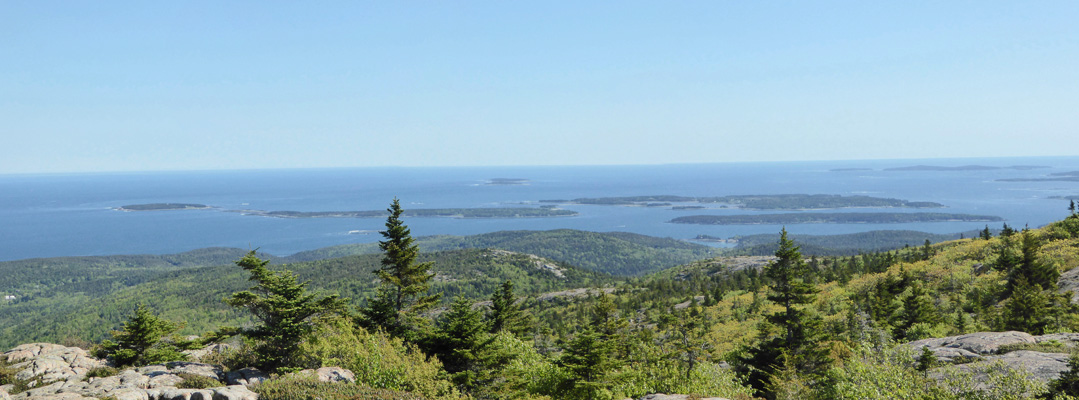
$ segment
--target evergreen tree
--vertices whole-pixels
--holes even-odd
[[[1038,286],[1040,290],[1055,291],[1057,287],[1057,280],[1060,274],[1055,266],[1041,262],[1037,253],[1040,248],[1040,243],[1033,233],[1028,230],[1023,230],[1021,237],[1021,257],[1018,264],[1008,272],[1007,293],[1013,293],[1020,279],[1024,280],[1032,286]]]
[[[1076,205],[1074,200],[1070,200],[1069,206],[1068,209],[1070,213],[1070,214],[1075,215],[1077,210]]]
[[[112,332],[112,340],[105,340],[94,351],[95,357],[111,359],[116,367],[137,366],[173,361],[185,360],[186,356],[181,351],[197,346],[196,342],[184,340],[178,337],[165,338],[182,328],[182,325],[160,318],[149,311],[141,302],[136,308],[133,315],[123,325],[123,330]]]
[[[480,312],[472,309],[472,303],[463,297],[457,297],[451,305],[450,310],[441,316],[438,326],[432,337],[427,340],[431,343],[427,347],[430,353],[438,356],[446,371],[450,373],[455,383],[467,388],[472,388],[485,379],[485,375],[493,361],[493,354],[491,350],[492,338],[487,332]]]
[[[609,340],[604,339],[604,335],[591,327],[586,327],[569,342],[557,364],[567,372],[569,376],[566,382],[566,391],[573,394],[573,398],[588,399],[597,399],[610,398],[611,394],[608,388],[611,384],[609,374],[621,365],[618,359],[614,356],[614,344]]]
[[[1037,335],[1045,334],[1045,329],[1051,322],[1048,314],[1052,311],[1050,300],[1039,286],[1029,284],[1025,277],[1019,276],[1009,299],[1005,304],[1001,316],[1004,329],[1022,331]]]
[[[255,281],[256,286],[248,290],[235,293],[225,300],[230,306],[248,309],[260,323],[256,326],[240,330],[241,334],[254,341],[257,367],[266,371],[287,370],[298,366],[297,353],[300,342],[312,332],[319,317],[345,313],[347,302],[336,295],[320,296],[306,291],[307,282],[300,283],[292,271],[272,271],[267,268],[269,261],[259,259],[253,250],[235,263],[251,274],[250,280]]]
[[[690,378],[693,370],[699,362],[707,360],[712,347],[706,339],[708,331],[708,324],[698,307],[690,307],[685,311],[678,313],[672,311],[662,317],[660,325],[665,331],[665,341],[672,350],[665,353],[677,357],[678,362],[682,365],[686,380]]]
[[[360,324],[369,329],[382,329],[394,336],[416,341],[420,334],[416,328],[422,325],[424,321],[418,314],[429,309],[439,301],[441,294],[425,295],[435,274],[430,271],[433,262],[418,263],[419,247],[415,244],[410,231],[400,218],[403,212],[398,199],[394,198],[391,205],[387,210],[390,214],[385,224],[386,230],[380,232],[386,240],[379,241],[379,247],[384,253],[381,263],[382,267],[374,272],[379,278],[384,289],[378,290],[375,298],[369,298],[366,307],[361,309]]]
[[[775,373],[776,365],[791,365],[801,373],[814,374],[822,372],[829,362],[825,350],[821,346],[822,337],[820,317],[806,309],[814,300],[818,289],[804,279],[810,274],[797,245],[787,238],[787,231],[782,229],[778,250],[774,253],[777,258],[765,267],[764,274],[771,282],[767,299],[782,307],[780,311],[768,316],[767,321],[779,331],[774,335],[768,333],[773,330],[763,326],[761,339],[756,347],[749,349],[739,359],[739,372],[748,378],[749,383],[759,390],[765,391],[771,375]]]
[[[508,332],[520,338],[524,338],[532,329],[534,324],[531,315],[523,311],[517,302],[512,281],[506,281],[501,285],[500,290],[493,294],[491,298],[492,303],[489,311],[487,317],[490,333]]]
[[[928,346],[923,346],[921,353],[919,357],[916,366],[916,370],[924,373],[928,378],[928,370],[934,367],[938,364],[938,360],[934,352],[930,350]]]
[[[922,249],[922,258],[923,260],[927,260],[931,257],[933,253],[929,239],[925,239]]]
[[[915,283],[911,288],[911,292],[903,301],[903,309],[899,317],[899,321],[896,325],[898,337],[909,339],[909,330],[914,324],[921,323],[927,323],[931,324],[937,322],[937,312],[932,303],[932,300],[920,284]]]
[[[1012,228],[1006,223],[1004,223],[1001,231],[1000,234],[1001,237],[1011,237],[1016,231]]]
[[[1049,383],[1049,392],[1042,398],[1056,398],[1061,395],[1072,396],[1079,396],[1079,353],[1072,353],[1067,361],[1068,369],[1060,373],[1060,375]]]
[[[988,227],[988,225],[986,225],[984,230],[981,231],[979,236],[981,239],[988,240],[992,238],[992,236],[991,232]]]

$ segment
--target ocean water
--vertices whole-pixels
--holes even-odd
[[[383,219],[283,219],[244,215],[221,211],[227,209],[326,211],[385,209],[396,196],[405,208],[510,207],[540,206],[539,200],[664,194],[690,196],[793,193],[861,195],[943,203],[946,209],[847,209],[840,212],[939,212],[999,215],[1014,227],[1039,226],[1066,217],[1067,201],[1048,199],[1052,196],[1079,195],[1079,182],[998,182],[1002,178],[1040,178],[1052,173],[1079,170],[1079,157],[1010,158],[687,164],[643,166],[494,167],[454,168],[388,168],[0,175],[0,260],[63,256],[125,254],[164,254],[215,246],[255,248],[278,256],[338,244],[378,241]],[[604,232],[621,231],[687,240],[701,234],[721,237],[780,231],[780,225],[742,225],[720,226],[672,224],[666,221],[678,216],[704,214],[769,213],[775,211],[719,210],[678,211],[666,208],[572,205],[562,207],[580,212],[574,217],[507,219],[405,218],[415,236],[476,234],[504,230],[543,230],[565,228]],[[984,223],[941,222],[901,224],[803,224],[786,226],[795,234],[837,234],[883,229],[906,229],[948,234],[983,228]],[[946,171],[886,171],[882,169],[914,165],[981,165],[992,166],[1035,165],[1049,168]],[[112,209],[121,205],[162,202],[207,204],[220,209],[137,212],[122,212]],[[528,178],[528,185],[487,185],[491,178]],[[842,168],[870,168],[856,171],[831,171]]]

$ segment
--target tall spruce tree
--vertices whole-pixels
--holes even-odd
[[[533,324],[532,316],[521,309],[514,293],[513,282],[507,281],[500,286],[500,290],[492,294],[490,310],[487,314],[487,317],[490,333],[508,332],[522,339],[532,330]]]
[[[1040,240],[1029,230],[1023,230],[1021,237],[1021,256],[1017,265],[1008,272],[1007,292],[1012,293],[1022,277],[1030,285],[1040,287],[1041,290],[1055,291],[1057,287],[1057,280],[1060,274],[1055,266],[1042,262],[1038,257],[1037,253],[1041,246]]]
[[[811,272],[804,261],[798,247],[789,239],[785,227],[781,232],[779,247],[775,254],[777,258],[765,267],[764,274],[770,281],[768,299],[783,308],[766,319],[775,329],[763,326],[762,336],[756,347],[748,349],[739,359],[739,372],[748,378],[748,382],[767,396],[772,396],[767,391],[768,384],[778,365],[789,365],[801,373],[812,375],[821,373],[829,363],[826,350],[821,346],[822,336],[822,321],[819,316],[807,309],[814,300],[818,289],[807,281]]]
[[[411,235],[410,229],[400,220],[403,212],[398,199],[394,198],[388,211],[389,215],[385,224],[386,230],[380,232],[386,240],[379,241],[379,247],[384,253],[381,263],[382,267],[374,272],[381,281],[381,285],[374,298],[368,299],[367,306],[361,309],[361,324],[370,329],[382,329],[391,335],[413,341],[418,339],[416,328],[422,325],[423,319],[418,315],[429,309],[439,301],[441,294],[427,295],[434,273],[430,272],[432,262],[417,262],[419,249]]]
[[[463,387],[469,389],[486,380],[486,374],[495,361],[496,355],[492,350],[493,337],[488,334],[480,311],[472,310],[472,302],[462,297],[457,297],[451,305],[449,311],[443,314],[433,335],[426,340],[430,343],[426,346],[431,354],[437,355],[447,372],[449,372],[454,382]]]
[[[224,301],[232,306],[249,310],[259,322],[256,326],[240,330],[241,334],[255,342],[256,366],[267,371],[287,370],[298,366],[297,354],[300,342],[313,332],[318,317],[345,313],[348,300],[335,295],[321,296],[306,291],[306,282],[298,282],[295,274],[290,271],[272,271],[267,268],[269,261],[260,259],[253,250],[235,263],[251,274],[250,280],[256,282],[256,286],[248,290],[235,293]]]

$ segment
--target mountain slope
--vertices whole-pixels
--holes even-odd
[[[247,316],[226,306],[222,300],[234,292],[251,287],[246,273],[234,265],[223,265],[166,272],[144,282],[115,291],[107,296],[94,298],[77,293],[56,294],[0,307],[0,349],[31,341],[56,341],[70,337],[96,341],[104,337],[110,330],[118,328],[138,303],[146,303],[158,314],[166,318],[187,323],[184,333],[201,333],[223,325],[240,325],[248,322]],[[541,292],[607,284],[616,279],[605,274],[584,270],[562,263],[531,255],[498,250],[468,249],[422,254],[419,261],[433,261],[435,275],[432,292],[443,293],[443,299],[448,302],[457,294],[476,299],[487,298],[502,282],[513,281],[519,294],[532,294]],[[380,267],[380,254],[367,254],[275,266],[293,271],[313,289],[335,293],[351,298],[355,305],[371,294],[378,283],[372,271]]]

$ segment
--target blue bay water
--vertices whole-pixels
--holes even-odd
[[[877,196],[946,204],[946,209],[846,209],[839,212],[938,212],[998,215],[1015,227],[1042,225],[1065,217],[1067,201],[1047,199],[1051,196],[1079,195],[1079,182],[997,182],[1002,178],[1039,178],[1054,172],[1079,171],[1079,157],[1013,158],[697,164],[644,166],[483,167],[466,168],[383,168],[22,175],[0,175],[0,260],[56,256],[172,253],[213,246],[256,248],[278,256],[338,244],[376,241],[383,219],[283,219],[241,215],[223,211],[229,209],[331,211],[384,209],[397,196],[407,208],[509,207],[540,206],[539,200],[668,194],[690,196],[803,193]],[[465,235],[507,230],[542,230],[566,228],[605,232],[622,231],[686,240],[701,234],[723,237],[780,231],[777,225],[705,226],[666,223],[673,217],[698,214],[729,214],[774,212],[725,209],[680,211],[661,208],[572,205],[563,207],[580,212],[576,217],[506,219],[406,218],[414,235]],[[838,234],[883,229],[902,229],[947,233],[981,229],[985,223],[944,222],[901,224],[793,224],[786,228],[794,234]],[[1051,168],[1027,170],[1004,169],[969,171],[882,171],[886,168],[919,165],[959,166],[972,164],[993,166],[1040,165]],[[122,212],[112,209],[122,205],[162,202],[207,204],[220,209],[140,212]],[[521,178],[530,180],[529,185],[486,185],[490,178]],[[867,171],[830,171],[837,168],[872,168]],[[369,234],[348,234],[355,230],[373,232]]]

